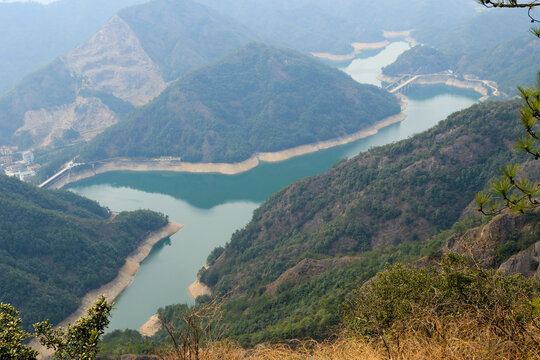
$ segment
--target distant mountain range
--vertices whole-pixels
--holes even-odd
[[[24,147],[49,145],[57,138],[62,138],[64,131],[71,129],[78,132],[84,138],[90,138],[107,127],[119,121],[129,104],[142,105],[156,96],[166,87],[166,83],[194,68],[215,60],[231,50],[240,47],[255,37],[242,26],[215,11],[190,1],[157,0],[120,11],[90,39],[59,58],[43,69],[26,77],[15,89],[0,98],[0,144],[10,143],[14,135],[15,142]]]
[[[153,101],[130,114],[129,118],[106,131],[91,142],[81,156],[82,161],[98,160],[116,157],[140,157],[153,158],[161,156],[181,157],[186,162],[233,162],[245,160],[258,152],[269,152],[287,149],[297,146],[340,137],[360,131],[387,117],[400,113],[400,106],[396,97],[377,87],[358,83],[341,71],[327,66],[313,58],[294,51],[275,48],[259,43],[250,43],[213,64],[190,73],[171,85]]]
[[[248,0],[238,2],[206,0],[196,2],[189,0],[156,0],[124,9],[115,15],[91,38],[24,79],[10,92],[0,97],[0,144],[16,144],[22,148],[58,145],[67,137],[80,136],[79,140],[88,140],[122,119],[136,106],[144,105],[162,92],[167,85],[190,71],[212,62],[253,40],[309,52],[319,51],[350,54],[352,41],[374,41],[383,39],[383,30],[415,30],[412,34],[428,42],[447,42],[450,49],[459,47],[456,39],[447,40],[444,33],[451,32],[456,34],[455,38],[466,38],[467,46],[474,44],[475,22],[483,29],[487,19],[472,1],[462,0],[448,5],[417,0],[405,3],[397,0],[387,0],[385,6],[367,1],[352,2],[343,0],[336,3],[325,0],[298,1],[282,0],[271,2]],[[73,39],[81,39],[80,34],[87,34],[115,10],[139,0],[128,0],[104,7],[88,21],[80,20],[76,15],[96,5],[65,0],[44,6],[37,4],[0,4],[10,10],[13,18],[19,18],[22,11],[51,12],[62,19],[72,13],[68,21],[55,21],[69,26],[77,20],[85,31],[62,27],[57,29],[47,20],[39,28],[52,28],[53,35],[43,30],[51,38],[65,39],[60,36],[52,36],[58,32],[76,34]],[[17,59],[17,49],[10,48],[12,42],[25,43],[29,33],[25,31],[20,37],[12,36],[4,42],[9,59]],[[16,32],[21,28],[7,18],[0,26],[8,27],[1,35]],[[61,47],[50,46],[50,54],[56,54],[77,40],[60,40]],[[498,70],[499,78],[509,78],[508,72]],[[33,58],[25,49],[20,57]]]
[[[452,26],[474,17],[477,5],[474,1],[464,0],[456,0],[451,2],[428,2],[421,0],[412,0],[408,1],[392,0],[377,1],[361,0],[352,1],[348,0],[276,0],[272,1],[258,0],[199,0],[204,4],[232,17],[238,21],[255,30],[265,42],[306,52],[329,52],[339,54],[347,54],[352,51],[351,42],[367,42],[383,40],[383,31],[415,30],[421,34],[425,29],[435,25]]]
[[[21,2],[0,2],[0,95],[9,90],[27,74],[31,73],[53,61],[56,57],[68,51],[91,36],[120,9],[142,2],[143,0],[62,0],[46,5],[31,1]]]

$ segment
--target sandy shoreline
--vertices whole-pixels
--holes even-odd
[[[387,47],[390,43],[389,39],[402,37],[406,41],[410,44],[411,47],[416,47],[419,43],[411,36],[412,30],[406,30],[404,31],[383,31],[383,36],[386,40],[381,41],[377,42],[354,42],[350,44],[353,48],[352,52],[348,54],[336,54],[320,52],[312,52],[311,54],[316,57],[333,61],[348,61],[352,60],[358,56],[363,50],[380,49]]]
[[[386,118],[380,121],[368,128],[352,134],[341,137],[312,144],[303,145],[282,151],[258,153],[244,161],[236,163],[194,163],[184,162],[177,160],[163,160],[159,159],[139,160],[134,160],[126,158],[115,159],[94,164],[91,169],[79,170],[76,167],[72,172],[51,185],[50,188],[58,189],[68,184],[92,177],[99,174],[115,171],[133,171],[138,172],[159,171],[176,172],[199,173],[217,173],[227,175],[233,175],[242,173],[250,170],[256,167],[262,162],[277,162],[287,160],[291,158],[350,143],[375,134],[381,129],[390,125],[403,121],[408,116],[402,112]],[[406,104],[401,97],[403,111]]]
[[[138,331],[142,335],[146,337],[150,337],[154,335],[158,332],[162,325],[161,321],[158,314],[154,314],[140,327]],[[212,293],[211,289],[203,283],[201,283],[199,279],[198,279],[188,286],[188,292],[191,297],[195,300],[198,296],[205,295],[211,295]]]
[[[153,336],[161,327],[161,321],[159,318],[158,314],[154,314],[156,315],[152,315],[139,329],[139,332],[142,336],[149,337]]]
[[[211,295],[212,293],[211,289],[205,284],[199,281],[201,280],[198,279],[188,286],[188,291],[191,297],[195,300],[198,296],[205,295]]]
[[[316,52],[312,53],[313,56],[334,61],[346,61],[354,59],[357,55],[361,53],[361,51],[369,49],[380,49],[386,47],[391,43],[386,40],[381,42],[369,43],[362,43],[356,42],[350,43],[354,50],[350,53],[341,55],[328,53],[320,53]]]
[[[149,234],[147,238],[142,242],[136,250],[127,257],[125,263],[120,269],[115,279],[97,289],[92,290],[84,296],[78,309],[56,326],[66,326],[75,323],[81,316],[86,315],[87,311],[101,295],[105,295],[108,301],[112,301],[117,298],[124,289],[131,284],[135,274],[138,270],[142,261],[149,255],[154,245],[158,243],[159,241],[172,235],[179,231],[184,226],[170,221],[167,225],[156,231]],[[42,356],[49,356],[53,353],[44,348],[36,341],[33,339],[29,345],[38,350]]]

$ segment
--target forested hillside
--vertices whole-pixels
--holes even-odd
[[[534,85],[537,73],[540,68],[538,67],[540,55],[540,41],[531,36],[518,36],[518,37],[500,42],[486,50],[480,50],[465,54],[458,61],[455,70],[462,74],[472,74],[476,75],[482,79],[488,79],[496,81],[500,89],[510,97],[514,96],[518,93],[517,88],[517,84],[524,86]],[[497,58],[497,62],[492,60]]]
[[[0,97],[0,145],[15,144],[23,148],[34,146],[57,146],[65,131],[76,131],[83,139],[89,139],[120,120],[131,107],[145,104],[156,96],[166,87],[166,83],[177,79],[181,75],[216,59],[258,37],[254,33],[226,16],[193,1],[155,0],[122,10],[105,24],[90,38],[56,59],[46,66],[28,75],[9,92]]]
[[[483,79],[496,81],[500,91],[510,97],[516,95],[516,85],[533,85],[536,75],[538,62],[537,60],[540,56],[540,43],[534,36],[530,36],[528,19],[526,12],[516,11],[479,11],[476,16],[461,22],[454,23],[449,26],[440,24],[421,32],[415,31],[413,36],[422,43],[432,46],[444,54],[451,62],[451,68],[461,75],[471,74]]]
[[[157,98],[146,106],[132,113],[129,118],[110,129],[95,139],[81,157],[84,161],[104,159],[120,156],[133,157],[146,157],[175,156],[191,162],[231,162],[245,160],[257,152],[278,151],[309,143],[335,138],[362,130],[387,117],[400,112],[400,106],[394,96],[375,86],[359,84],[343,72],[329,67],[312,58],[290,50],[273,48],[259,43],[252,43],[233,52],[214,64],[193,72],[173,84]]]
[[[328,326],[338,319],[336,313],[342,300],[339,293],[370,278],[388,262],[400,261],[407,262],[421,255],[436,252],[448,238],[448,232],[429,240],[433,236],[454,226],[454,233],[476,224],[478,220],[464,220],[458,225],[454,225],[476,193],[484,187],[489,179],[498,174],[499,168],[509,161],[523,159],[512,151],[512,146],[505,139],[515,138],[519,131],[516,102],[478,104],[453,115],[432,130],[395,144],[377,148],[337,165],[327,173],[295,183],[269,198],[254,214],[252,221],[243,229],[235,233],[219,258],[213,260],[209,269],[201,271],[202,279],[217,293],[232,292],[234,299],[226,305],[231,335],[249,344],[270,339],[309,336],[325,336]]]
[[[520,132],[517,101],[476,105],[454,114],[431,130],[394,144],[375,148],[352,159],[336,164],[329,172],[294,183],[272,196],[254,213],[252,221],[243,229],[236,232],[224,248],[218,248],[209,255],[207,262],[210,267],[200,271],[201,280],[212,287],[214,295],[224,295],[229,298],[222,307],[225,336],[238,340],[243,345],[252,345],[263,342],[306,337],[321,339],[327,338],[341,321],[340,309],[348,294],[384,268],[386,264],[414,262],[422,257],[436,257],[449,242],[452,251],[469,252],[458,247],[476,234],[466,231],[490,220],[480,216],[470,206],[476,192],[487,186],[488,181],[499,174],[499,168],[508,162],[519,162],[525,159],[513,151],[511,142]],[[540,228],[538,216],[533,215],[522,219],[509,238],[491,236],[487,249],[480,244],[473,250],[481,256],[488,254],[494,261],[486,265],[497,267],[510,256],[530,246],[539,235]],[[144,352],[168,338],[162,329],[156,336],[148,340],[133,332],[114,332],[105,341],[107,351],[119,354],[126,351]],[[186,306],[178,305],[160,310],[161,319],[174,323],[186,310]],[[529,176],[539,176],[540,168],[528,165]],[[489,227],[490,234],[502,225],[500,221]]]
[[[387,0],[382,7],[380,2],[362,0],[358,1],[339,0],[335,1],[321,0],[278,0],[272,1],[250,0],[243,1],[229,0],[201,0],[202,3],[234,18],[257,32],[265,42],[307,52],[328,52],[336,54],[347,54],[353,51],[351,42],[367,42],[383,40],[383,31],[398,31],[414,29],[420,32],[436,24],[447,26],[473,18],[475,3],[468,0],[456,0],[451,3],[429,2],[414,0],[405,2],[397,0]]]
[[[447,55],[444,54],[432,47],[423,45],[416,46],[400,55],[395,62],[383,68],[381,72],[385,75],[394,76],[400,76],[406,74],[411,74],[415,75],[420,74],[430,74],[448,70],[453,68],[454,65]]]
[[[164,215],[144,210],[119,213],[113,220],[111,212],[97,203],[67,191],[42,190],[0,174],[0,301],[11,304],[22,312],[25,327],[29,327],[32,323],[49,318],[53,324],[63,319],[77,308],[80,300],[85,293],[113,279],[127,257],[150,232],[159,229],[168,222]]]
[[[120,11],[118,15],[128,24],[135,33],[145,51],[159,67],[163,77],[166,82],[172,81],[189,71],[216,60],[231,51],[257,38],[255,33],[234,20],[199,3],[189,0],[154,0],[142,5],[131,7]]]

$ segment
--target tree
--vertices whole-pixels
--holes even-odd
[[[92,360],[96,358],[98,350],[97,346],[101,336],[109,323],[109,316],[112,308],[112,304],[107,302],[102,295],[95,304],[89,309],[86,317],[82,317],[73,325],[69,325],[65,328],[53,329],[49,320],[35,324],[35,334],[39,339],[40,343],[48,348],[55,349],[55,358],[61,360]]]
[[[38,352],[23,344],[24,339],[25,340],[32,336],[22,329],[20,325],[22,321],[19,316],[20,314],[14,307],[8,304],[0,303],[0,359],[25,360],[35,360]]]
[[[520,214],[540,207],[540,182],[532,180],[518,175],[519,169],[518,165],[510,164],[502,168],[502,176],[491,183],[491,192],[484,191],[476,195],[476,199],[479,211],[486,215],[496,214],[507,208]],[[531,155],[536,160],[540,159],[540,139],[538,135],[538,122],[540,118],[540,73],[539,71],[536,86],[526,88],[518,86],[523,105],[520,111],[520,119],[525,132],[523,136],[517,140],[515,146],[517,150]],[[540,4],[540,0],[521,2],[517,0],[503,0],[499,1],[483,0],[477,0],[486,7],[499,8],[527,8],[529,17],[532,23],[540,22],[533,16],[532,11]],[[530,30],[534,35],[540,38],[540,27],[534,27]]]

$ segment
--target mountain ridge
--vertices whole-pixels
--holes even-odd
[[[190,73],[171,85],[152,102],[132,113],[130,118],[110,129],[92,142],[80,156],[83,161],[120,157],[131,157],[156,158],[162,156],[180,157],[187,162],[238,162],[249,158],[255,153],[276,151],[335,138],[356,132],[373,125],[378,121],[400,112],[400,105],[395,97],[375,86],[358,84],[343,72],[326,66],[315,59],[291,50],[275,48],[258,43],[251,43],[226,56],[217,62]]]

